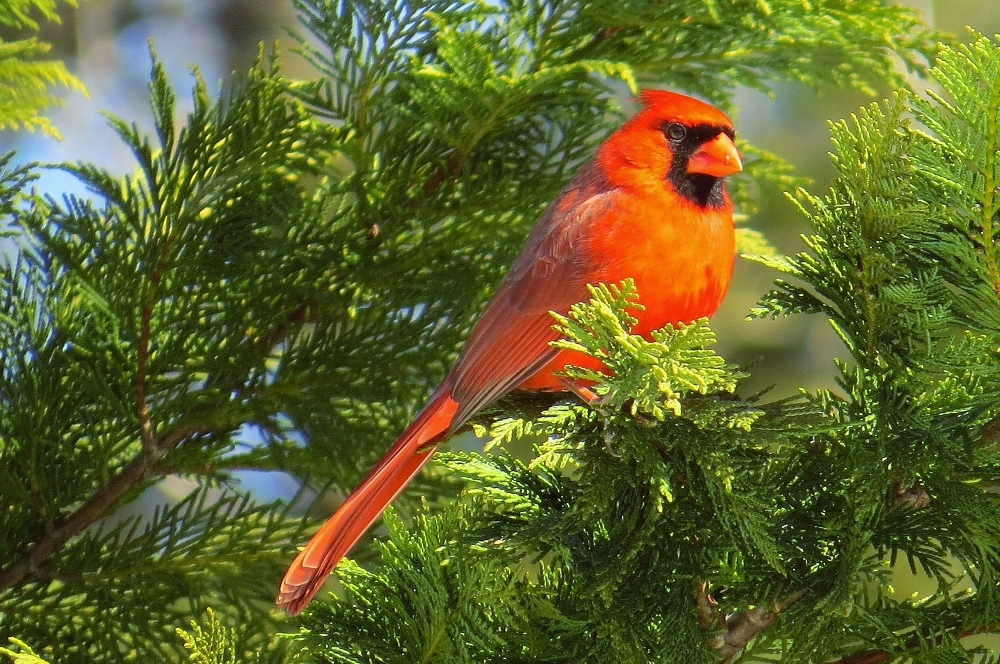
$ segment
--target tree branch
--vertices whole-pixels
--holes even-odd
[[[58,573],[44,566],[44,562],[61,549],[68,541],[105,516],[124,494],[143,482],[167,474],[160,464],[163,458],[185,440],[199,434],[204,434],[241,425],[245,420],[217,422],[212,426],[179,426],[156,437],[148,409],[146,389],[148,368],[148,348],[151,331],[152,307],[146,304],[143,309],[140,324],[136,385],[136,411],[139,421],[139,434],[143,450],[85,502],[62,521],[47,530],[44,536],[17,561],[0,571],[0,593],[29,578],[44,579],[55,579]],[[312,303],[304,303],[290,314],[287,321],[261,337],[260,343],[272,346],[293,328],[308,320]],[[159,282],[159,276],[154,274],[154,282]]]
[[[142,482],[156,475],[157,464],[167,453],[189,437],[202,432],[192,427],[183,427],[169,432],[154,442],[152,449],[148,450],[144,447],[143,451],[80,506],[54,528],[50,530],[18,561],[0,571],[0,593],[29,578],[53,578],[53,571],[41,571],[42,563],[54,554],[72,538],[104,516],[109,509],[127,492]]]
[[[168,267],[168,256],[172,249],[174,242],[173,238],[169,238],[162,250],[156,266],[150,278],[149,288],[146,293],[141,312],[139,336],[137,350],[137,369],[135,382],[136,390],[136,413],[139,429],[139,434],[144,450],[148,454],[154,454],[156,445],[155,433],[149,411],[147,394],[149,369],[149,354],[153,309],[157,291]]]
[[[914,636],[907,641],[902,652],[893,652],[882,650],[871,650],[847,656],[833,663],[835,664],[881,664],[895,660],[908,650],[920,648],[925,641],[918,636]],[[964,629],[956,635],[956,641],[978,634],[1000,632],[1000,625],[991,625],[983,627]],[[944,638],[939,636],[932,641],[939,646]]]
[[[722,656],[722,662],[728,662],[748,645],[753,639],[770,626],[778,619],[779,615],[804,596],[805,592],[800,590],[793,593],[781,600],[776,600],[769,606],[762,605],[750,610],[737,612],[726,620],[727,632],[717,635],[708,646]]]

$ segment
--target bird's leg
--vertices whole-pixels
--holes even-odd
[[[571,392],[581,399],[586,405],[598,407],[602,405],[601,398],[588,387],[583,385],[569,377],[560,377],[560,383],[570,392]]]
[[[603,438],[606,449],[611,456],[617,458],[621,458],[622,454],[613,446],[614,434],[613,430],[606,427]]]
[[[613,443],[614,435],[613,431],[606,426],[609,416],[604,407],[606,399],[598,396],[594,391],[572,379],[564,376],[560,381],[565,388],[577,396],[589,406],[593,407],[598,413],[605,424],[604,443],[610,455],[617,458],[621,458],[621,453],[614,448]]]
[[[599,411],[603,414],[606,414],[603,408],[610,400],[611,393],[601,397],[588,387],[583,385],[568,377],[562,377],[560,381],[567,391],[571,392],[580,398],[583,402]],[[641,425],[648,428],[652,428],[659,424],[658,420],[640,413],[632,413],[632,417]]]

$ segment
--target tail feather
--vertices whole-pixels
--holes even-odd
[[[330,572],[378,518],[388,505],[402,490],[433,454],[437,443],[450,429],[458,404],[450,397],[450,390],[440,388],[429,403],[393,445],[380,462],[310,540],[291,564],[282,581],[275,605],[291,615],[298,614],[321,588]]]

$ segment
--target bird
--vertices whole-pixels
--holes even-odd
[[[649,339],[653,331],[671,324],[687,323],[716,313],[731,282],[736,253],[732,203],[723,179],[744,169],[731,120],[714,106],[689,96],[665,90],[644,90],[639,95],[640,109],[604,141],[539,218],[519,254],[470,333],[460,356],[424,407],[365,478],[299,552],[283,578],[275,605],[292,616],[302,611],[324,583],[328,575],[443,443],[477,412],[514,389],[585,392],[559,373],[568,365],[602,370],[601,362],[577,351],[552,347],[559,337],[550,311],[565,315],[573,304],[589,299],[588,284],[621,282],[631,277],[643,307],[631,313],[637,320],[631,332]]]

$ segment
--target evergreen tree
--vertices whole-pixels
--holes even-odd
[[[766,89],[779,79],[872,90],[901,83],[894,57],[918,71],[939,49],[913,13],[870,0],[802,2],[455,3],[297,0],[308,38],[299,47],[322,72],[317,82],[286,81],[274,56],[235,78],[217,100],[196,80],[193,111],[182,126],[174,121],[175,97],[155,59],[150,89],[156,135],[147,138],[125,120],[111,121],[136,158],[136,172],[120,178],[89,164],[63,165],[91,188],[93,199],[40,197],[29,188],[35,169],[5,157],[0,169],[0,203],[17,251],[2,264],[0,408],[0,632],[24,661],[58,662],[180,659],[209,662],[308,660],[342,662],[709,662],[722,660],[807,662],[972,661],[963,636],[999,630],[1000,516],[992,490],[998,470],[1000,283],[995,234],[1000,126],[1000,46],[985,37],[941,52],[928,76],[943,92],[924,96],[903,91],[833,127],[839,177],[827,195],[798,198],[813,232],[800,256],[757,258],[787,274],[754,312],[758,316],[816,313],[829,317],[853,361],[836,366],[842,389],[776,402],[737,396],[741,373],[710,350],[715,337],[705,321],[665,330],[650,342],[629,335],[629,310],[641,296],[630,283],[594,285],[593,298],[557,321],[572,346],[603,358],[615,376],[595,376],[601,405],[591,408],[568,398],[511,396],[477,419],[477,431],[503,447],[521,440],[538,447],[530,461],[508,454],[451,454],[386,516],[390,537],[338,567],[342,598],[315,602],[300,623],[286,622],[268,609],[281,572],[309,527],[282,503],[256,504],[232,479],[242,469],[291,472],[319,491],[350,489],[417,409],[457,353],[461,340],[541,209],[623,114],[614,94],[647,84],[684,89],[725,106],[737,84]],[[129,516],[128,507],[167,474],[194,478],[199,489],[148,517]],[[937,584],[926,597],[899,599],[890,591],[891,566],[899,559]],[[754,181],[789,182],[781,160],[743,145]],[[751,205],[746,185],[735,188],[741,210]]]

